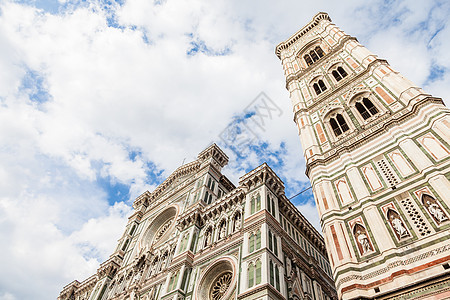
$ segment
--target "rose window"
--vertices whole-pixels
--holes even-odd
[[[157,243],[161,237],[165,234],[167,230],[170,226],[172,224],[172,220],[169,220],[162,226],[161,227],[155,235],[153,243]]]
[[[211,288],[210,295],[210,299],[213,300],[218,300],[222,298],[227,292],[231,284],[232,280],[232,273],[230,272],[226,272],[218,277],[213,284]]]

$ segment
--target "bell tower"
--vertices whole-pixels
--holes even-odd
[[[294,121],[297,125],[306,163],[306,173],[311,182],[339,298],[344,299],[409,299],[434,295],[438,300],[450,296],[450,112],[441,99],[428,94],[391,67],[386,60],[379,58],[359,43],[356,38],[346,34],[334,24],[326,13],[318,13],[309,23],[276,47],[276,55],[281,60],[293,109]]]

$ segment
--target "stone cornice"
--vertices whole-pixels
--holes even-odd
[[[311,30],[319,24],[321,20],[327,20],[331,22],[331,19],[326,12],[318,12],[308,24],[303,27],[284,42],[281,43],[276,46],[275,51],[276,54],[279,59],[281,59],[281,51],[289,47],[301,37]]]
[[[103,262],[97,270],[97,274],[99,279],[100,279],[106,276],[112,278],[120,267],[122,260],[120,257],[116,256],[111,256],[107,261]]]
[[[137,197],[133,204],[133,208],[136,209],[142,204],[147,203],[148,205],[162,194],[177,178],[191,174],[197,171],[200,167],[200,160],[194,161],[179,167],[151,193],[147,191]],[[181,188],[185,186],[180,186]]]
[[[340,40],[338,45],[331,51],[327,53],[312,65],[305,68],[301,68],[297,71],[286,76],[286,89],[288,89],[288,85],[294,80],[303,78],[308,76],[320,69],[323,66],[328,64],[330,58],[338,53],[344,46],[346,42],[351,40],[357,42],[357,38],[347,35]]]
[[[326,255],[325,245],[323,237],[319,233],[303,215],[299,211],[284,194],[279,201],[279,207],[284,216],[289,219],[291,223],[298,227],[302,233],[303,232],[307,239],[313,244],[321,251],[323,255]]]
[[[229,157],[214,143],[206,149],[199,153],[198,156],[198,160],[202,162],[212,157],[219,163],[221,167],[223,167],[228,163]]]
[[[427,96],[412,105],[411,109],[406,108],[392,115],[392,117],[382,122],[377,122],[371,127],[360,131],[348,137],[338,145],[323,154],[323,158],[316,158],[312,157],[307,160],[305,173],[308,177],[312,168],[321,165],[323,166],[336,159],[343,153],[348,152],[366,143],[385,132],[390,128],[396,125],[403,123],[412,117],[416,116],[421,107],[429,103],[435,103],[444,104],[442,98]]]
[[[265,184],[274,192],[277,197],[284,195],[284,184],[282,181],[275,173],[267,164],[268,163],[263,163],[263,164],[241,177],[240,176],[239,186],[245,188],[249,190],[254,186],[258,185],[260,183]]]
[[[177,221],[177,226],[181,231],[192,225],[196,225],[198,227],[202,227],[208,220],[213,219],[222,212],[226,211],[244,199],[245,195],[242,189],[237,188],[211,204],[206,207],[201,200],[191,207],[180,216]]]
[[[322,288],[327,287],[327,294],[337,296],[333,290],[334,288],[334,280],[320,267],[316,269],[315,266],[319,264],[319,263],[310,262],[309,259],[312,260],[315,258],[304,252],[292,239],[290,244],[285,235],[283,250],[286,254],[293,262],[296,265],[303,271],[306,272],[309,277],[321,283]],[[294,245],[291,244],[294,242]]]
[[[361,72],[353,76],[347,80],[346,79],[342,80],[338,85],[333,86],[329,89],[316,98],[314,100],[312,104],[305,108],[302,108],[294,112],[294,121],[295,121],[299,113],[312,111],[314,109],[318,109],[317,105],[318,106],[323,104],[325,100],[331,100],[335,99],[349,91],[353,89],[355,83],[359,83],[369,77],[371,69],[373,69],[378,66],[382,64],[389,65],[385,59],[376,59],[368,64],[366,68]]]

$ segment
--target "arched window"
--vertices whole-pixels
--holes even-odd
[[[278,291],[280,291],[280,285],[279,270],[277,265],[274,265],[275,271],[275,285],[277,286],[275,286]]]
[[[340,66],[338,68],[332,71],[332,74],[336,81],[339,81],[346,77],[348,75],[346,71]]]
[[[314,82],[313,87],[315,91],[316,95],[318,95],[325,91],[327,88],[323,81],[324,80],[317,80],[319,81],[315,83]]]
[[[258,193],[256,197],[256,211],[259,211],[261,208],[261,197],[259,193]]]
[[[261,248],[261,231],[259,230],[257,230],[255,234],[253,233],[250,234],[249,241],[249,253],[253,253],[252,252]]]
[[[273,252],[277,257],[278,255],[278,248],[276,235],[272,234],[271,230],[269,230],[268,233],[269,239],[268,237],[268,242],[269,250]]]
[[[355,106],[358,111],[363,118],[365,120],[378,113],[378,110],[374,105],[369,99],[364,97],[361,101],[355,103]]]
[[[251,262],[248,268],[248,286],[249,288],[253,286],[254,284],[254,267],[252,263]]]
[[[127,239],[124,244],[122,248],[122,251],[125,251],[128,245],[129,241],[129,239]]]
[[[272,213],[271,200],[269,195],[268,194],[266,198],[267,200],[267,210],[270,212],[268,213]]]
[[[274,251],[274,253],[277,257],[278,255],[278,248],[277,239],[276,235],[273,235]]]
[[[190,246],[190,250],[193,251],[194,251],[196,239],[197,239],[197,233],[198,232],[194,231],[192,241]]]
[[[349,130],[349,128],[344,118],[341,114],[338,114],[334,117],[330,118],[330,124],[336,137]]]
[[[269,264],[269,275],[270,281],[269,281],[272,286],[275,286],[274,279],[274,265],[272,261],[270,259]]]
[[[268,231],[269,239],[268,243],[269,245],[269,250],[273,251],[273,247],[272,236],[272,234],[270,230]]]
[[[183,237],[182,241],[181,242],[179,253],[184,252],[182,251],[186,250],[188,241],[189,239],[189,233],[186,233]]]
[[[256,209],[255,202],[255,198],[253,197],[252,196],[250,204],[251,208],[251,214],[254,214],[255,212],[255,207]]]
[[[261,261],[258,260],[255,265],[255,283],[256,285],[261,283]]]
[[[256,236],[255,249],[257,250],[261,248],[261,231],[259,230],[257,230]]]
[[[316,47],[304,55],[304,59],[308,66],[312,65],[315,62],[325,55],[324,51],[319,47],[321,46],[316,46]]]
[[[252,233],[251,232],[249,239],[249,253],[252,253],[255,249],[255,245],[254,241],[255,239],[255,235]]]
[[[133,225],[131,229],[129,234],[132,236],[134,234],[136,227],[136,225]]]
[[[171,291],[175,289],[177,284],[178,276],[179,272],[175,272],[177,273],[173,274],[169,282],[168,289],[168,291]]]

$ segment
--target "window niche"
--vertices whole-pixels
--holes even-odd
[[[303,56],[303,58],[307,66],[311,66],[313,64],[325,55],[325,53],[319,45],[314,45],[316,46],[313,46],[308,50],[306,52]]]
[[[339,63],[337,63],[328,69],[328,73],[332,79],[336,84],[348,76],[350,72],[348,70],[345,66]]]
[[[323,122],[328,132],[332,132],[334,134],[328,135],[332,138],[333,142],[349,133],[354,129],[348,115],[346,113],[342,107],[338,107],[325,114]]]
[[[360,124],[363,125],[368,123],[374,120],[381,115],[383,111],[382,108],[374,96],[367,92],[365,93],[361,93],[353,97],[349,102],[349,107],[353,112],[357,119]]]
[[[320,79],[316,81],[318,82],[313,83],[313,85],[312,86],[317,96],[319,96],[319,95],[327,90],[327,88],[323,80],[324,79]]]

